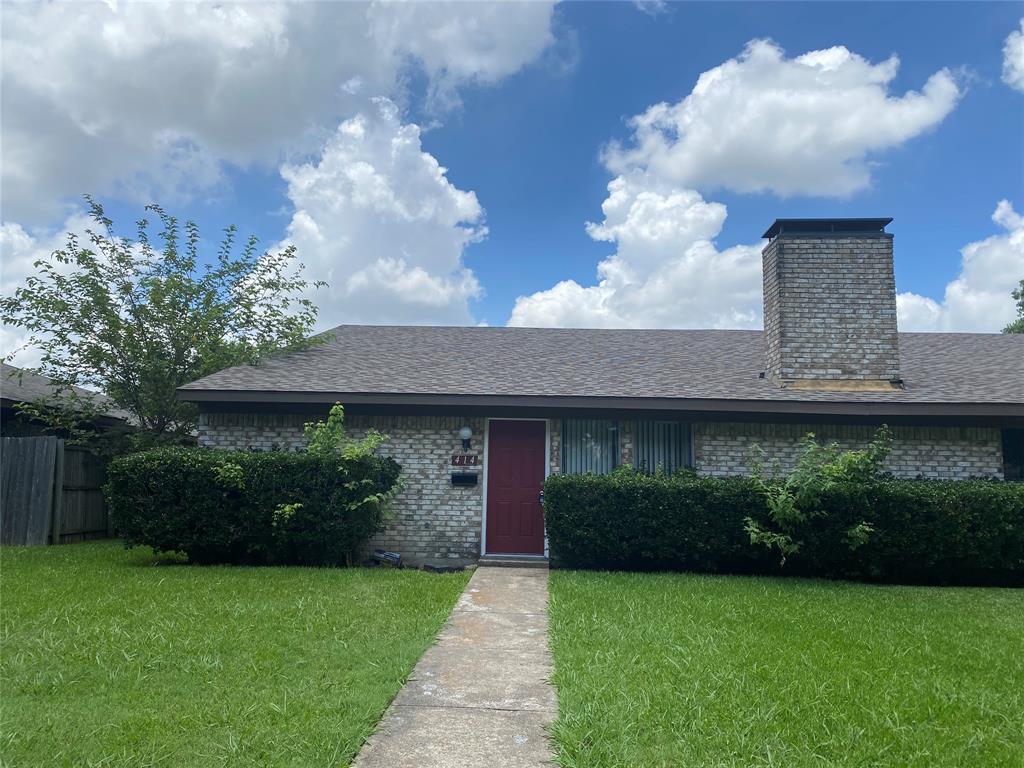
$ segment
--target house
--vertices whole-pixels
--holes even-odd
[[[339,326],[331,341],[314,348],[215,373],[180,389],[179,396],[200,406],[200,444],[243,450],[301,449],[303,425],[337,401],[346,407],[348,427],[355,432],[374,426],[391,436],[386,450],[403,465],[406,480],[391,521],[373,545],[401,552],[410,560],[473,561],[481,556],[546,555],[543,514],[539,496],[546,473],[606,472],[621,464],[672,469],[685,466],[714,476],[744,473],[754,444],[783,466],[792,465],[801,439],[808,431],[850,447],[864,445],[882,422],[890,425],[895,437],[887,468],[898,476],[944,478],[1019,476],[1024,447],[1024,335],[897,333],[891,219],[776,220],[763,236],[764,330],[605,330],[520,328]]]
[[[102,488],[106,480],[106,458],[83,446],[66,443],[65,438],[73,436],[63,429],[50,430],[46,423],[34,418],[17,406],[25,402],[43,409],[56,406],[73,410],[82,408],[81,399],[92,400],[88,420],[70,419],[110,437],[118,437],[134,428],[132,415],[115,408],[107,396],[74,386],[74,398],[47,377],[3,363],[0,367],[0,433],[3,437],[0,478],[0,545],[38,545],[68,543],[112,536],[114,532],[107,512]]]
[[[50,434],[43,424],[29,417],[17,407],[19,403],[28,403],[42,406],[60,402],[60,388],[48,378],[6,363],[0,363],[0,434],[9,437],[40,436]],[[93,425],[100,430],[127,429],[131,418],[128,413],[115,408],[105,395],[78,387],[72,387],[77,396],[92,401],[101,412]],[[70,408],[75,406],[69,402]]]

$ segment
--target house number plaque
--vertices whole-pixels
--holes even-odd
[[[454,454],[451,458],[451,464],[454,466],[474,466],[478,465],[478,456],[474,454]]]

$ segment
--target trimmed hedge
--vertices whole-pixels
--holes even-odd
[[[545,483],[545,514],[551,553],[559,562],[574,567],[625,570],[674,570],[814,576],[903,583],[1024,585],[1024,484],[981,480],[957,481],[884,479],[865,485],[845,485],[832,489],[820,499],[825,515],[808,519],[796,536],[802,547],[780,567],[778,554],[752,543],[743,526],[746,516],[767,524],[769,509],[752,481],[742,477],[714,478],[682,473],[670,477],[618,471],[610,475],[550,476]],[[863,520],[874,528],[866,544],[852,550],[845,540],[845,531]]]
[[[298,453],[248,453],[198,448],[163,448],[125,456],[110,463],[105,491],[113,522],[128,546],[147,545],[164,552],[184,552],[193,563],[289,563],[313,565],[342,564],[383,525],[384,498],[395,489],[401,468],[391,459],[367,456],[345,459]]]

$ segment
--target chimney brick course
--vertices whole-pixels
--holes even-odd
[[[825,234],[781,233],[763,249],[763,276],[766,368],[768,376],[778,383],[797,380],[847,381],[852,380],[888,382],[900,379],[893,262],[892,235],[880,232],[846,236]]]

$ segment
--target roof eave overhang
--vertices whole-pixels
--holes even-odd
[[[124,426],[130,428],[134,428],[125,417],[108,414],[99,414],[95,419],[95,423],[100,426],[107,427]],[[35,404],[31,401],[13,399],[4,397],[0,399],[0,408],[15,410],[19,404],[25,403],[30,405]]]
[[[792,400],[546,396],[397,393],[303,392],[178,389],[179,399],[200,404],[222,404],[327,405],[335,402],[355,406],[400,407],[448,407],[454,409],[472,408],[584,410],[634,411],[676,413],[714,413],[835,415],[883,418],[888,416],[985,417],[1004,417],[1024,420],[1024,403],[906,402],[882,401]]]

